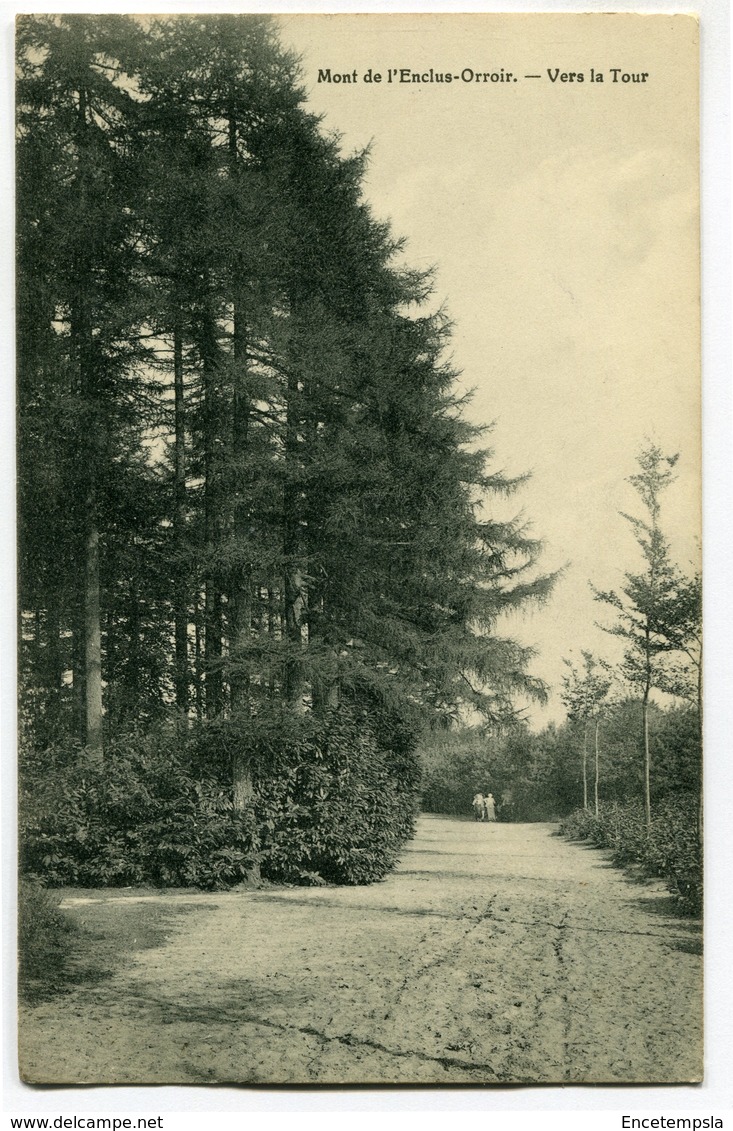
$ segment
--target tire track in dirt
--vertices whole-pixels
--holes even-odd
[[[485,826],[441,818],[424,818],[395,875],[369,888],[271,889],[210,895],[75,896],[70,911],[81,916],[90,898],[112,932],[131,913],[124,905],[135,900],[138,914],[177,907],[160,945],[139,952],[109,980],[25,1010],[21,1057],[27,1077],[38,1082],[275,1083],[476,1083],[670,1081],[694,1079],[700,1065],[701,962],[684,944],[696,941],[696,926],[669,914],[670,902],[658,885],[634,886],[608,866],[603,856],[557,839],[549,826]]]
[[[422,979],[430,972],[445,964],[456,955],[467,938],[481,923],[492,916],[496,896],[494,894],[489,901],[484,912],[475,917],[470,918],[460,937],[446,949],[435,955],[416,970],[406,974],[395,998],[393,1008],[398,1008],[409,986],[413,983]],[[418,947],[427,940],[427,936],[423,936],[422,940],[418,940]],[[462,921],[454,915],[453,919],[457,922]]]

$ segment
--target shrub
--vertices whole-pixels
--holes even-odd
[[[41,886],[36,879],[21,878],[18,890],[18,951],[20,988],[24,997],[32,997],[34,985],[42,983],[44,988],[53,988],[62,978],[69,956],[75,932],[73,924],[59,908],[59,900]]]
[[[702,855],[698,839],[696,820],[696,802],[693,794],[660,801],[654,810],[651,828],[647,830],[643,806],[638,802],[604,805],[598,818],[590,811],[577,810],[561,822],[560,832],[570,839],[586,840],[598,847],[610,849],[613,863],[619,866],[638,864],[646,875],[665,878],[681,910],[687,914],[698,915],[702,912],[703,889]]]
[[[257,782],[262,821],[263,876],[276,881],[303,882],[314,876],[331,883],[361,884],[380,879],[395,865],[400,849],[413,832],[418,780],[417,763],[410,749],[385,750],[378,742],[366,711],[355,713],[334,712],[326,721],[312,718],[293,744],[258,759]]]
[[[413,751],[415,736],[381,716],[379,729],[374,726],[374,714],[363,709],[341,707],[324,716],[314,714],[296,715],[284,708],[261,719],[226,720],[201,729],[195,742],[198,765],[229,764],[235,756],[245,757],[251,766],[256,797],[256,849],[263,878],[276,882],[359,884],[380,879],[393,867],[402,844],[413,834],[419,768]]]
[[[128,736],[125,743],[110,744],[103,767],[84,753],[69,765],[63,756],[39,773],[26,768],[21,778],[21,861],[23,869],[41,875],[49,885],[120,886],[147,882],[159,885],[223,886],[243,879],[251,859],[253,822],[234,814],[229,792],[215,776],[193,777],[170,735],[168,743],[155,737]]]
[[[413,831],[418,774],[413,735],[382,722],[380,737],[390,735],[395,748],[385,749],[366,710],[340,709],[327,717],[295,715],[285,709],[261,719],[228,719],[197,727],[184,737],[171,728],[143,736],[134,734],[109,745],[102,767],[84,752],[48,751],[42,763],[26,758],[21,770],[21,857],[24,870],[40,874],[49,885],[117,886],[147,883],[163,886],[226,887],[246,879],[257,862],[265,879],[295,883],[366,883],[383,877],[396,861],[400,848]],[[245,813],[234,812],[230,782],[233,758],[245,758],[251,767],[256,801]]]

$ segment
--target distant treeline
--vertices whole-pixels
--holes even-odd
[[[587,720],[579,719],[533,733],[521,725],[499,737],[482,728],[433,735],[422,747],[423,773],[422,804],[425,811],[470,815],[472,798],[477,790],[494,793],[499,821],[555,821],[584,806],[584,793],[589,799],[589,807],[593,808],[593,791],[584,790],[583,770]],[[695,830],[700,779],[700,740],[697,713],[691,706],[662,708],[652,703],[649,714],[653,804],[682,797],[689,810],[689,826]],[[599,732],[599,807],[641,801],[643,797],[644,754],[641,735],[642,705],[638,700],[628,699],[608,709]]]

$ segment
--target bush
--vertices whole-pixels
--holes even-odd
[[[19,883],[18,896],[18,944],[19,980],[22,994],[26,997],[32,996],[34,984],[42,983],[45,988],[51,988],[62,980],[76,929],[59,908],[59,900],[46,890],[34,879],[22,878]]]
[[[86,752],[48,751],[42,762],[27,758],[21,769],[21,856],[23,869],[40,875],[48,885],[119,886],[145,883],[220,888],[244,881],[258,864],[264,879],[294,883],[366,883],[383,877],[395,862],[400,849],[413,830],[418,775],[412,737],[383,723],[382,734],[391,734],[394,749],[381,746],[367,712],[342,709],[326,718],[283,711],[263,719],[228,719],[197,727],[184,737],[172,729],[110,743],[101,767]],[[234,811],[231,784],[233,759],[244,758],[251,766],[256,802],[244,813]]]
[[[103,767],[84,753],[69,765],[63,755],[39,774],[27,769],[22,775],[21,818],[21,862],[23,869],[40,875],[48,885],[123,886],[147,882],[157,885],[191,885],[209,888],[243,880],[251,860],[254,820],[235,815],[228,790],[212,774],[196,779],[175,747],[175,740],[161,741],[159,736],[129,736],[125,744],[110,744]]]
[[[614,803],[603,807],[598,817],[589,811],[577,810],[561,822],[560,832],[570,839],[589,841],[597,847],[609,849],[613,863],[619,866],[638,864],[646,875],[664,877],[682,912],[696,916],[701,913],[703,901],[703,867],[696,822],[697,808],[695,795],[684,795],[673,799],[664,799],[654,808],[651,829],[647,830],[643,806],[637,802],[622,804]]]
[[[359,884],[381,879],[396,863],[400,849],[413,832],[419,771],[409,743],[402,743],[402,750],[386,750],[379,744],[366,711],[359,713],[333,712],[327,721],[311,716],[283,749],[263,748],[255,764],[261,826],[262,876],[280,882],[309,882],[315,879],[338,884]]]

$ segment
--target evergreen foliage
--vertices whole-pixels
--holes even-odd
[[[651,444],[638,455],[639,471],[628,478],[644,506],[644,517],[622,514],[632,529],[643,559],[642,573],[627,571],[621,592],[594,589],[595,599],[616,611],[616,620],[604,629],[626,642],[622,672],[624,679],[641,691],[642,715],[642,739],[644,754],[644,801],[647,826],[651,827],[651,754],[648,720],[652,689],[678,690],[667,660],[682,650],[697,666],[697,703],[700,728],[702,724],[701,675],[702,652],[700,622],[701,608],[701,589],[699,578],[689,580],[677,568],[672,560],[669,543],[661,528],[661,495],[673,480],[673,470],[679,455],[665,456],[657,445]]]
[[[521,486],[490,469],[492,454],[464,418],[446,353],[451,331],[442,314],[428,314],[431,279],[400,265],[401,242],[372,214],[361,192],[368,154],[346,155],[305,106],[295,59],[280,46],[270,17],[210,15],[154,17],[21,16],[18,27],[18,325],[21,701],[26,766],[26,864],[53,882],[225,884],[252,877],[362,882],[384,874],[411,828],[416,785],[414,723],[443,725],[470,706],[498,725],[513,719],[515,694],[543,695],[525,670],[532,652],[497,632],[502,614],[548,595],[553,579],[536,573],[540,546],[518,521],[492,522],[490,501]]]

